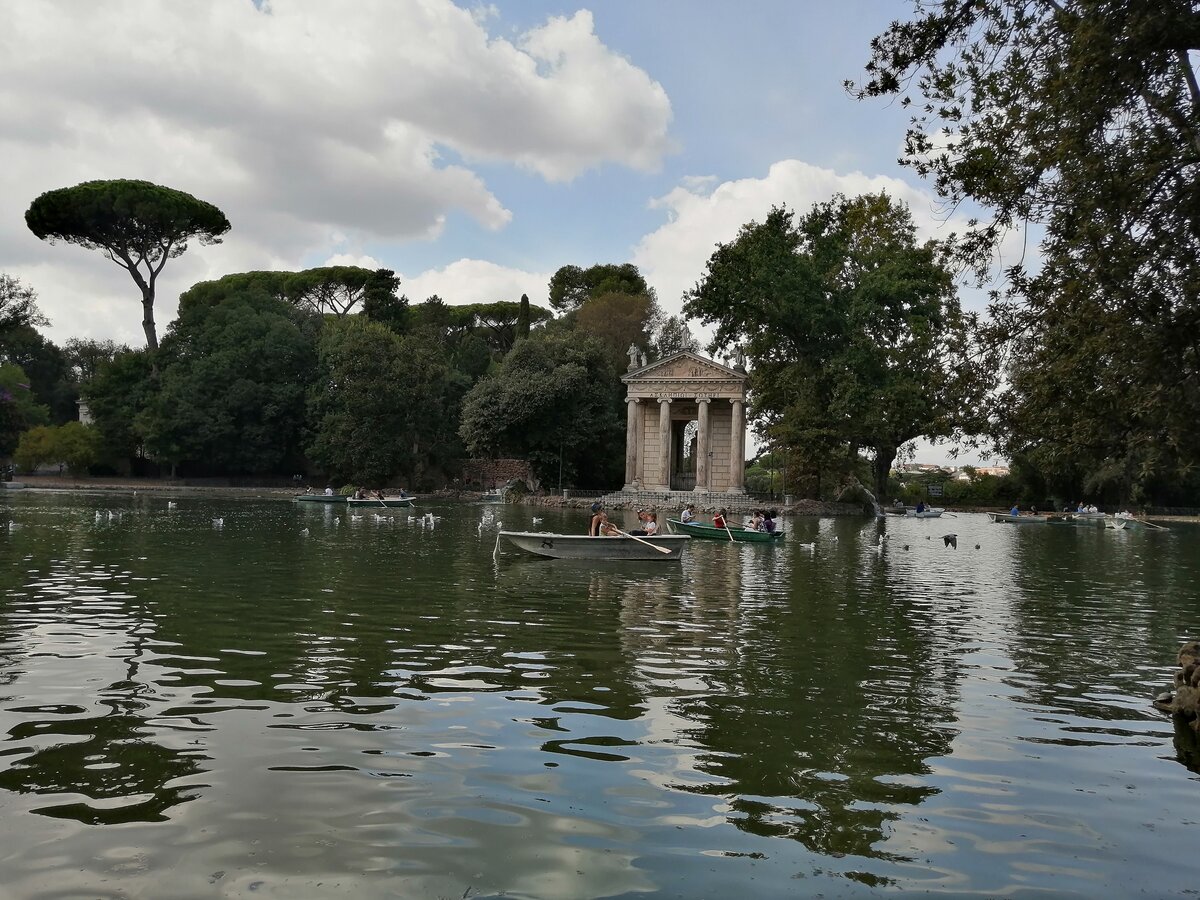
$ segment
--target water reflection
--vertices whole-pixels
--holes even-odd
[[[1181,532],[1155,544],[1132,535],[1026,533],[981,521],[791,521],[782,547],[693,542],[680,564],[598,565],[505,556],[494,562],[478,508],[446,506],[374,516],[272,502],[90,498],[23,500],[7,549],[23,563],[0,576],[0,791],[15,812],[1,828],[0,874],[19,896],[38,896],[118,874],[130,891],[156,896],[267,890],[317,895],[328,880],[357,896],[422,895],[608,896],[673,888],[686,895],[743,893],[751,876],[760,895],[794,896],[797,882],[838,895],[882,885],[1003,892],[1014,882],[1084,892],[1122,876],[1096,850],[1118,840],[1156,857],[1130,833],[1167,808],[1161,793],[1188,776],[1158,769],[1171,729],[1141,706],[1173,658],[1179,632],[1200,626],[1195,545]],[[1150,782],[1123,760],[1121,781],[1138,782],[1146,796],[1097,824],[1096,803],[1113,799],[1112,755],[1080,761],[1079,752],[1135,754]],[[49,880],[52,839],[68,839],[86,870]],[[548,529],[579,530],[570,513],[538,512]],[[1040,880],[1029,872],[1071,870],[1070,857],[1091,858],[1092,869]],[[532,511],[504,507],[510,526],[531,528]],[[134,829],[67,830],[68,823]],[[953,528],[958,549],[940,540]]]

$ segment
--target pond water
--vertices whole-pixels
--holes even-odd
[[[1200,636],[1200,529],[1182,525],[1163,532],[991,524],[980,514],[937,520],[793,519],[782,547],[692,541],[681,562],[598,564],[493,554],[497,528],[585,531],[583,512],[459,503],[350,514],[271,498],[98,494],[0,493],[0,898],[411,897],[861,897],[916,890],[949,896],[1176,896],[1200,889],[1196,844],[1200,778],[1175,761],[1172,724],[1148,705],[1168,684],[1179,643]],[[408,518],[431,511],[433,527]]]

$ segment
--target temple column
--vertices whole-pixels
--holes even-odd
[[[694,490],[698,492],[707,492],[709,488],[709,456],[710,438],[709,415],[710,398],[696,398],[698,409],[698,426],[696,456],[696,477]]]
[[[670,490],[671,423],[670,398],[659,398],[659,481],[662,490]]]
[[[730,475],[728,491],[731,493],[744,493],[744,469],[745,433],[744,400],[734,398],[731,402],[732,409],[731,418]]]
[[[634,483],[637,479],[637,467],[641,438],[640,431],[641,417],[640,398],[627,398],[627,437],[625,482],[624,491],[635,490]]]

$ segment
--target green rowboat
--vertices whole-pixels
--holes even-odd
[[[328,504],[345,504],[347,500],[347,496],[335,494],[331,495],[319,494],[301,494],[294,497],[295,502],[306,502]]]
[[[772,533],[755,531],[731,524],[728,529],[717,528],[709,524],[694,522],[685,523],[678,520],[668,520],[668,526],[674,532],[698,538],[704,538],[723,541],[765,543],[772,543],[780,541],[784,538],[784,532],[778,531]]]

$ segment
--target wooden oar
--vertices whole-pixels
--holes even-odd
[[[661,553],[670,554],[671,550],[668,548],[660,547],[641,538],[624,532],[609,523],[609,526],[618,534],[630,538],[654,549]]]

